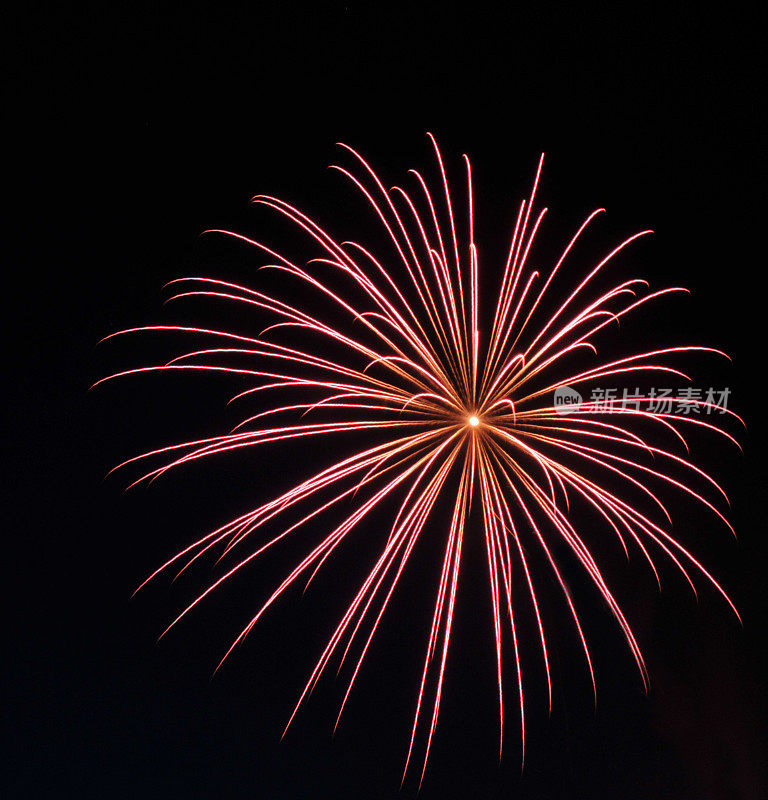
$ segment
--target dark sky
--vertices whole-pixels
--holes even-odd
[[[532,657],[529,731],[523,777],[512,715],[503,763],[497,761],[491,636],[481,551],[468,554],[469,600],[457,617],[451,672],[422,798],[751,798],[767,797],[763,594],[766,557],[765,427],[762,418],[765,274],[765,126],[760,27],[752,13],[672,3],[656,14],[639,4],[619,14],[610,2],[587,11],[534,4],[487,13],[474,5],[419,10],[362,4],[254,4],[246,14],[192,2],[31,7],[12,22],[6,194],[13,207],[6,243],[6,276],[21,278],[21,292],[6,294],[8,385],[5,543],[10,581],[3,778],[6,797],[387,798],[414,796],[414,785],[399,786],[423,644],[418,628],[433,591],[415,582],[405,591],[337,737],[330,734],[339,685],[326,680],[283,743],[278,736],[343,600],[361,575],[352,556],[311,593],[287,597],[215,679],[212,669],[284,563],[277,560],[214,601],[159,645],[156,636],[207,576],[205,569],[175,587],[162,580],[132,601],[133,588],[165,557],[248,506],[250,493],[312,452],[212,465],[124,495],[125,475],[102,480],[112,465],[139,452],[228,424],[227,385],[154,379],[87,392],[93,381],[116,369],[156,358],[153,341],[97,347],[98,339],[121,327],[180,319],[162,308],[164,282],[197,269],[253,282],[254,260],[242,251],[198,238],[203,229],[221,226],[262,233],[270,221],[247,206],[251,195],[267,191],[296,201],[342,230],[355,214],[327,165],[336,158],[339,139],[358,147],[395,179],[430,157],[424,131],[434,131],[448,157],[471,154],[489,251],[501,247],[510,210],[527,189],[540,151],[548,153],[541,200],[553,209],[552,234],[559,243],[578,219],[601,204],[610,211],[600,242],[606,244],[645,226],[657,231],[652,243],[639,247],[631,263],[656,285],[683,284],[693,296],[649,320],[649,331],[727,349],[731,366],[696,365],[701,382],[733,387],[732,405],[747,421],[743,454],[714,448],[698,454],[729,491],[738,544],[707,518],[681,513],[680,532],[733,595],[745,622],[742,630],[702,581],[698,606],[670,568],[660,599],[639,560],[609,566],[648,659],[653,688],[646,698],[616,630],[596,603],[588,621],[598,655],[599,706],[594,713],[582,665],[568,643],[557,654],[554,710],[549,721]]]

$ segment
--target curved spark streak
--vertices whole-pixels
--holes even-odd
[[[568,609],[583,649],[596,701],[595,672],[582,622],[552,547],[562,541],[589,576],[621,630],[647,688],[648,678],[639,646],[570,510],[574,498],[606,524],[627,555],[635,545],[661,584],[652,549],[665,554],[695,591],[691,565],[737,610],[710,572],[670,534],[671,514],[657,494],[660,487],[675,489],[702,505],[730,528],[724,514],[697,487],[698,480],[728,500],[716,481],[689,460],[649,441],[651,422],[689,448],[680,426],[719,433],[737,445],[735,438],[713,422],[651,409],[652,396],[637,396],[635,408],[603,409],[590,400],[565,412],[550,405],[549,396],[560,385],[581,385],[610,376],[629,380],[658,373],[688,380],[686,373],[665,360],[690,353],[726,355],[709,347],[677,346],[636,353],[601,364],[595,343],[608,324],[681,287],[651,291],[643,278],[628,279],[585,299],[595,278],[648,230],[633,234],[611,249],[561,301],[554,289],[585,230],[604,209],[595,210],[582,222],[551,268],[527,266],[546,211],[533,212],[543,161],[539,160],[530,196],[519,205],[487,340],[480,336],[479,254],[474,237],[475,209],[471,163],[465,154],[466,211],[453,202],[447,171],[436,141],[430,134],[440,176],[437,194],[415,169],[417,192],[386,186],[359,152],[342,145],[362,168],[362,176],[335,165],[370,205],[396,255],[393,265],[356,241],[338,241],[308,215],[281,199],[262,194],[252,199],[290,221],[321,252],[301,266],[257,240],[225,230],[208,231],[236,239],[266,255],[268,267],[320,294],[310,313],[287,299],[214,278],[192,276],[170,282],[183,288],[170,299],[201,297],[217,302],[245,304],[276,319],[256,337],[205,327],[158,325],[119,331],[192,335],[209,341],[160,364],[121,371],[101,380],[153,372],[229,375],[250,383],[229,401],[289,391],[290,397],[244,418],[229,433],[166,446],[129,459],[115,468],[161,459],[133,483],[156,479],[170,469],[227,452],[270,444],[364,433],[367,447],[326,466],[277,496],[206,535],[166,561],[139,588],[173,566],[180,575],[205,554],[221,550],[217,563],[238,550],[238,559],[174,618],[164,635],[213,592],[265,552],[329,510],[347,509],[344,517],[275,587],[223,656],[219,667],[279,597],[308,574],[307,586],[336,549],[353,536],[373,510],[391,502],[396,510],[378,555],[316,663],[285,728],[336,656],[339,673],[350,657],[354,664],[336,721],[338,725],[381,620],[417,546],[441,498],[453,497],[428,639],[403,777],[413,761],[420,730],[424,733],[420,774],[423,779],[439,714],[464,546],[471,506],[479,504],[484,533],[498,684],[500,756],[504,737],[505,642],[511,639],[523,758],[525,751],[524,634],[512,590],[519,573],[533,614],[551,711],[552,683],[540,591],[529,564],[541,557]],[[596,363],[575,370],[569,359],[586,350]],[[662,519],[656,522],[632,496],[643,497]],[[698,407],[738,419],[707,400]],[[259,541],[256,537],[271,524],[280,530]],[[334,322],[323,321],[323,301],[333,312]],[[293,333],[291,342],[274,341],[284,330]],[[326,421],[304,421],[321,413]],[[281,420],[264,428],[264,418]]]

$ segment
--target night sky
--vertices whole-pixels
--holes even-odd
[[[157,360],[159,343],[150,338],[96,345],[109,332],[142,324],[221,320],[227,309],[163,307],[165,282],[195,271],[255,284],[257,256],[200,233],[216,226],[269,237],[272,219],[247,203],[260,191],[286,197],[343,234],[359,220],[360,204],[326,166],[340,157],[337,140],[356,146],[395,183],[410,166],[431,165],[426,130],[434,132],[454,170],[463,151],[472,156],[488,288],[508,237],[509,219],[529,186],[540,152],[547,154],[539,202],[552,208],[543,244],[555,247],[595,206],[609,209],[594,244],[603,249],[642,227],[656,230],[619,267],[661,286],[686,285],[693,294],[667,303],[627,332],[630,347],[646,342],[703,343],[729,352],[732,364],[694,359],[694,383],[732,388],[731,407],[745,418],[744,452],[703,442],[692,454],[729,492],[738,542],[712,518],[674,503],[676,533],[714,572],[743,614],[743,629],[702,579],[698,605],[673,567],[663,566],[661,597],[643,560],[606,549],[606,570],[647,657],[653,687],[647,697],[617,628],[575,568],[565,568],[584,598],[585,626],[596,653],[598,708],[571,632],[553,610],[552,629],[563,633],[553,661],[554,707],[549,719],[537,654],[523,656],[530,689],[526,762],[522,775],[512,679],[504,759],[498,763],[492,628],[481,542],[468,549],[440,721],[420,798],[735,799],[768,797],[764,591],[767,559],[764,391],[766,125],[760,23],[751,13],[673,4],[656,14],[639,4],[619,15],[609,2],[587,11],[533,3],[487,13],[473,4],[424,10],[362,4],[253,4],[246,14],[189,2],[30,7],[10,23],[11,54],[4,192],[12,207],[4,260],[8,286],[19,276],[23,288],[6,292],[6,477],[3,527],[8,599],[2,793],[3,798],[391,798],[416,796],[413,776],[399,789],[424,648],[424,625],[435,590],[434,564],[424,559],[395,603],[336,737],[330,736],[343,684],[327,677],[281,743],[280,734],[306,677],[371,556],[364,542],[351,548],[305,596],[293,591],[270,612],[220,674],[211,674],[229,644],[297,551],[289,549],[236,582],[158,644],[158,634],[210,576],[207,566],[173,584],[162,578],[132,600],[133,589],[164,560],[201,534],[255,505],[254,501],[324,455],[307,448],[219,460],[125,493],[129,475],[105,476],[116,463],[151,448],[223,430],[235,420],[227,381],[149,377],[88,390],[104,374]],[[220,324],[255,325],[239,311]]]

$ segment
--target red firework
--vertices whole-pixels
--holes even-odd
[[[360,177],[337,165],[368,201],[393,248],[385,261],[355,241],[339,242],[312,219],[281,199],[261,195],[253,199],[288,219],[321,253],[303,266],[256,240],[222,230],[267,255],[267,264],[318,292],[334,322],[289,300],[213,278],[191,277],[172,282],[183,289],[174,298],[196,296],[238,303],[276,318],[257,338],[209,328],[159,325],[119,332],[168,331],[190,334],[223,344],[183,353],[168,363],[121,372],[109,378],[153,371],[213,372],[243,377],[253,383],[233,399],[288,390],[294,396],[244,419],[231,433],[160,448],[124,463],[154,458],[162,462],[135,482],[153,479],[170,469],[223,452],[283,442],[364,432],[365,447],[303,479],[266,503],[212,531],[167,561],[147,581],[174,565],[183,569],[213,549],[242,556],[173,620],[170,629],[232,575],[327,509],[343,510],[343,519],[280,581],[225,654],[222,663],[281,594],[302,578],[309,579],[374,510],[390,502],[392,521],[374,563],[336,627],[309,678],[287,725],[334,657],[343,663],[355,653],[341,714],[390,599],[439,498],[447,496],[453,504],[440,557],[442,562],[403,776],[407,773],[420,729],[426,733],[420,772],[423,777],[438,716],[471,503],[479,503],[482,514],[496,653],[501,748],[504,721],[502,639],[511,636],[524,755],[526,715],[520,653],[520,633],[512,587],[517,577],[529,596],[551,704],[552,692],[547,641],[529,559],[538,550],[568,608],[595,688],[592,660],[580,619],[552,548],[568,546],[617,620],[647,687],[648,678],[638,644],[594,557],[574,523],[569,501],[576,499],[598,517],[623,548],[636,547],[659,578],[649,548],[667,555],[693,587],[690,571],[702,573],[733,608],[730,599],[702,564],[670,534],[671,519],[655,488],[670,487],[694,498],[728,525],[721,511],[696,488],[698,482],[726,498],[718,484],[688,459],[648,440],[655,429],[670,434],[687,448],[682,427],[711,430],[735,442],[729,434],[701,418],[651,409],[652,394],[636,394],[634,407],[607,407],[591,400],[565,409],[554,406],[553,391],[613,376],[622,380],[658,375],[687,376],[667,362],[685,352],[721,352],[700,346],[669,346],[600,363],[595,344],[601,332],[648,302],[685,289],[669,288],[651,292],[643,279],[625,280],[607,289],[596,289],[598,275],[631,243],[651,231],[635,233],[602,257],[570,293],[552,293],[553,282],[583,232],[603,209],[590,213],[548,271],[528,268],[529,256],[546,211],[532,212],[543,156],[529,198],[520,203],[487,338],[478,332],[478,255],[473,232],[472,173],[466,155],[466,206],[455,209],[440,151],[430,135],[441,177],[435,194],[420,173],[411,169],[415,190],[386,186],[355,150],[342,145],[361,167]],[[573,357],[584,350],[594,365],[573,371]],[[280,526],[277,534],[252,543],[267,523]],[[644,495],[656,510],[652,515],[627,495]],[[345,356],[328,358],[326,341]],[[232,358],[253,359],[253,366],[233,365]],[[304,416],[326,413],[325,421],[305,421]],[[712,411],[713,403],[699,400],[699,407]]]

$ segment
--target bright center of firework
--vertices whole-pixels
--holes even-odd
[[[480,421],[478,417],[474,415],[471,415],[468,420],[469,424],[473,427],[477,427],[478,426]]]

